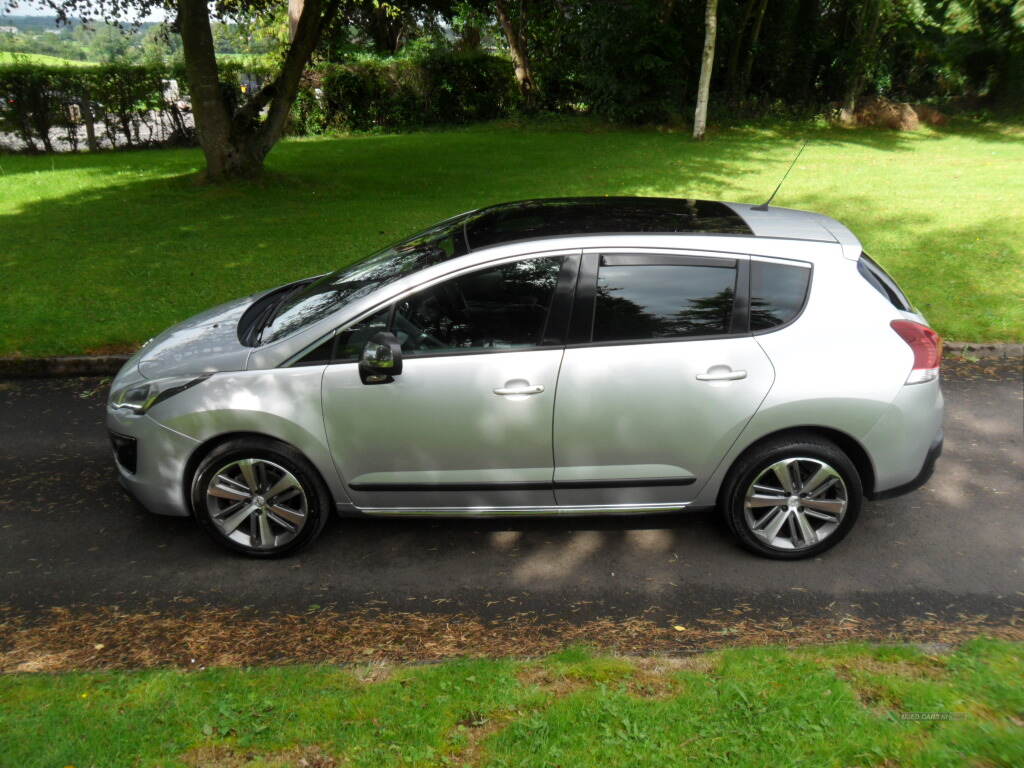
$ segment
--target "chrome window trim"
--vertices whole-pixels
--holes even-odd
[[[618,233],[607,235],[574,235],[519,242],[475,251],[443,264],[425,268],[423,272],[444,271],[425,280],[416,272],[379,290],[387,292],[409,280],[417,280],[394,294],[384,293],[382,298],[363,297],[352,302],[365,308],[346,315],[347,307],[340,308],[334,315],[323,318],[314,325],[270,344],[252,348],[246,359],[246,370],[271,370],[292,362],[311,346],[303,338],[324,340],[329,332],[363,317],[380,306],[434,280],[489,264],[548,254],[555,255],[592,250],[661,251],[697,255],[718,255],[730,258],[744,258],[745,254],[758,255],[774,260],[794,251],[815,264],[821,259],[839,258],[843,256],[840,245],[834,242],[770,236],[665,234],[661,233]],[[453,261],[459,261],[462,265],[452,269]]]

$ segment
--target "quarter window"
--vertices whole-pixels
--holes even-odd
[[[630,263],[600,265],[598,275],[592,340],[596,342],[619,341],[634,341],[725,334],[729,332],[734,302],[737,272],[734,261],[724,262],[722,266],[681,264],[664,265]]]
[[[805,301],[810,277],[811,268],[755,261],[751,261],[751,297],[750,326],[752,331],[763,330],[785,324],[794,319],[799,313]]]
[[[349,327],[342,330],[337,334],[334,355],[336,361],[349,361],[358,360],[367,341],[378,332],[386,330],[390,311],[390,306],[361,321]]]
[[[367,341],[376,333],[386,329],[390,311],[390,306],[341,330],[308,352],[295,365],[322,365],[334,362],[349,362],[358,360]]]
[[[398,302],[392,329],[401,342],[403,354],[411,356],[458,351],[503,350],[535,346],[541,343],[563,258],[545,257],[514,262],[460,276],[432,286]]]
[[[862,252],[858,262],[858,271],[873,288],[891,303],[894,308],[903,311],[912,311],[912,306],[906,296],[884,269],[866,254]]]

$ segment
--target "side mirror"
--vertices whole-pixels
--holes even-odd
[[[379,384],[393,382],[393,377],[402,374],[402,361],[401,344],[394,334],[382,331],[371,337],[364,346],[359,364],[359,373],[363,384]]]

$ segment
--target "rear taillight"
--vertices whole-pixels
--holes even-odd
[[[936,332],[927,326],[920,323],[908,320],[895,320],[890,323],[893,329],[910,347],[914,354],[913,369],[907,379],[906,384],[922,383],[934,380],[938,377],[941,362],[942,346],[942,339]]]

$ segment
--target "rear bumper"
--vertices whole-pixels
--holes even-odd
[[[910,481],[899,486],[869,495],[871,500],[884,500],[909,493],[925,485],[934,473],[935,465],[943,450],[944,437],[942,429],[940,428],[926,455],[924,463],[918,475]]]

